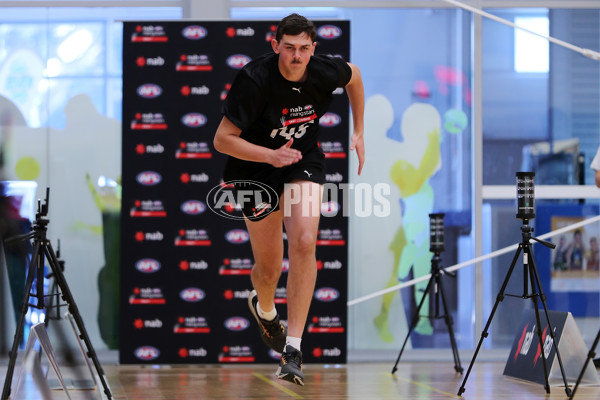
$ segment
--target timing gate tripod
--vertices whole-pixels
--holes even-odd
[[[532,251],[530,240],[534,240],[549,248],[555,248],[554,244],[534,237],[530,234],[534,229],[528,225],[528,220],[523,218],[523,224],[521,228],[522,236],[522,240],[518,247],[494,305],[490,316],[485,326],[473,357],[458,393],[460,397],[465,390],[465,385],[484,339],[488,334],[488,330],[500,302],[504,300],[505,292],[512,273],[522,250],[524,254],[523,261],[524,266],[523,275],[523,294],[520,296],[516,295],[506,294],[508,296],[532,300],[534,305],[536,321],[537,333],[540,345],[543,347],[544,342],[541,325],[538,300],[542,302],[548,326],[548,333],[550,337],[558,359],[566,393],[568,397],[571,391],[569,388],[560,354],[558,347],[555,343],[555,336],[549,316],[545,297],[537,270],[536,264],[531,252]],[[547,367],[546,355],[544,350],[541,351],[545,381],[545,386],[546,393],[550,394],[550,387],[548,378],[549,374]],[[529,293],[529,283],[531,288],[532,293]]]
[[[68,309],[74,320],[80,332],[79,338],[83,340],[87,349],[87,356],[92,360],[108,400],[112,399],[112,395],[104,376],[104,373],[93,348],[82,319],[62,271],[60,264],[49,241],[46,237],[48,221],[47,214],[48,210],[49,188],[46,189],[46,198],[43,205],[38,200],[38,208],[31,232],[6,240],[7,244],[29,239],[33,240],[33,249],[30,263],[28,268],[28,272],[19,321],[13,341],[12,349],[9,354],[9,363],[2,393],[1,400],[9,400],[13,376],[18,353],[19,344],[24,330],[25,317],[30,306],[39,309],[45,309],[43,279],[44,281],[44,261],[46,257],[57,286],[62,291],[62,299],[68,304]],[[36,292],[32,294],[33,280],[37,278]],[[36,304],[29,304],[30,297],[34,297],[38,300]]]
[[[588,366],[589,362],[593,360],[596,355],[595,350],[597,346],[600,341],[600,329],[594,341],[592,346],[589,351],[585,362],[579,375],[575,385],[569,398],[569,400],[573,399],[575,394]]]
[[[418,306],[413,320],[396,361],[392,370],[392,374],[396,373],[398,364],[411,333],[416,326],[421,316],[420,311],[425,301],[426,296],[433,290],[435,296],[434,300],[435,314],[433,317],[429,316],[429,318],[439,319],[443,318],[447,326],[449,334],[455,364],[454,368],[457,372],[462,374],[463,370],[460,361],[454,334],[452,327],[453,323],[453,319],[449,313],[441,279],[442,275],[446,274],[452,277],[456,277],[456,274],[447,271],[439,265],[440,258],[438,252],[434,252],[431,262],[431,276]],[[442,302],[444,314],[440,316],[439,309],[440,297]]]

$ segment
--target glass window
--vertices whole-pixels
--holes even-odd
[[[600,73],[598,62],[563,46],[484,18],[482,35],[483,177],[484,185],[515,185],[515,174],[519,171],[534,171],[536,185],[563,185],[594,184],[590,163],[598,147],[600,127]],[[575,247],[574,231],[550,240],[562,250],[551,250],[540,244],[533,245],[534,255],[549,310],[571,311],[581,326],[586,327],[585,321],[598,316],[597,272],[570,269],[565,261],[554,262],[567,246]],[[599,10],[531,9],[494,9],[493,13],[520,26],[585,48],[598,49],[600,44]],[[522,221],[516,218],[516,201],[492,200],[483,204],[484,235],[483,240],[484,253],[501,249],[520,241]],[[538,236],[598,214],[597,200],[556,200],[536,199],[536,217],[529,222]],[[497,312],[490,330],[490,347],[510,347],[516,334],[509,328],[509,321],[532,307],[532,302],[507,297]],[[484,267],[484,317],[489,315],[510,266],[514,251],[488,261]],[[505,293],[523,295],[523,263],[519,259]],[[580,255],[590,250],[598,235],[597,226],[588,226],[583,231]],[[576,276],[577,287],[568,287],[569,275]],[[526,50],[525,34],[536,41]],[[594,294],[584,289],[589,283],[597,286]],[[540,65],[522,58],[524,53],[532,56]],[[539,24],[545,30],[537,31]]]
[[[429,251],[429,213],[445,212],[446,253],[443,257],[443,267],[472,258],[469,234],[471,230],[471,160],[470,18],[460,10],[396,9],[281,9],[260,10],[262,18],[280,19],[293,11],[311,18],[338,18],[350,20],[351,32],[351,61],[360,67],[366,91],[365,132],[367,162],[360,178],[354,172],[354,154],[350,154],[350,182],[385,183],[390,185],[391,216],[387,218],[350,218],[351,261],[350,282],[365,283],[359,288],[350,288],[350,299],[430,273],[432,255]],[[398,349],[426,286],[427,280],[415,286],[349,308],[349,345],[356,349]],[[469,321],[473,311],[472,282],[465,278],[472,275],[472,269],[466,269],[459,280],[448,278],[444,283],[450,311],[454,319]],[[431,322],[422,318],[410,343],[416,348],[450,347],[448,331],[442,319]],[[471,344],[472,324],[454,325],[459,343]],[[243,19],[258,15],[255,9],[232,9],[232,17]],[[434,310],[435,300],[428,297],[423,313]],[[417,255],[418,262],[407,261]]]
[[[0,143],[5,156],[1,179],[35,181],[39,191],[35,198],[43,198],[45,187],[51,187],[50,205],[52,237],[62,239],[67,261],[67,273],[70,281],[79,283],[71,287],[83,316],[90,316],[86,321],[91,339],[97,349],[103,346],[97,319],[99,296],[89,295],[98,292],[97,273],[106,263],[101,234],[103,227],[101,201],[96,202],[85,178],[89,173],[91,185],[102,175],[118,181],[120,174],[122,79],[122,20],[179,19],[182,14],[181,7],[83,8],[59,7],[30,7],[22,8],[0,7]],[[27,324],[43,320],[43,316],[35,311],[27,316]],[[31,208],[26,215],[36,212]]]
[[[569,49],[541,38],[512,28],[489,19],[483,19],[482,52],[483,90],[483,181],[484,185],[513,185],[516,172],[521,170],[537,172],[536,184],[593,184],[593,171],[588,167],[598,147],[600,96],[600,80],[598,62]],[[538,9],[494,9],[493,14],[520,25],[528,26],[532,30],[538,29],[526,24],[544,25],[544,15],[548,15],[549,35],[585,48],[598,49],[600,44],[599,19],[599,10],[572,10],[554,9],[542,12]],[[522,73],[527,69],[531,72],[535,65],[521,57],[525,52],[539,62],[536,73]],[[526,50],[522,36],[526,35],[537,42]],[[549,53],[548,71],[544,73],[545,55],[546,47]]]
[[[120,90],[114,82],[120,82],[122,63],[122,25],[118,20],[131,19],[170,19],[181,18],[181,9],[177,7],[145,8],[141,7],[127,8],[32,8],[2,8],[0,19],[0,95],[5,97],[19,108],[29,128],[42,127],[64,128],[65,119],[64,109],[70,98],[78,94],[89,95],[98,112],[111,117],[120,117]]]
[[[547,39],[532,34],[520,29],[516,29],[514,42],[515,50],[515,72],[528,72],[547,73],[549,66],[549,43]],[[515,25],[530,31],[547,37],[549,34],[549,24],[547,16],[523,17],[518,15],[515,19]]]

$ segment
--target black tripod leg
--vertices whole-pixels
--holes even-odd
[[[12,348],[9,354],[9,363],[5,380],[1,400],[7,400],[11,393],[11,388],[15,365],[18,353],[19,343],[24,330],[25,317],[28,311],[29,305],[29,298],[31,295],[31,291],[38,266],[38,257],[40,254],[39,246],[35,245],[33,249],[31,261],[29,266],[23,299],[20,316],[13,342]]]
[[[545,383],[544,387],[546,391],[546,393],[550,394],[550,388],[548,374],[547,364],[547,360],[545,354],[545,343],[541,327],[541,323],[539,315],[539,308],[537,302],[537,296],[535,293],[532,298],[532,300],[534,303],[535,317],[536,315],[537,333],[536,331],[539,341],[539,345],[540,347],[544,373]],[[548,330],[550,331],[552,330],[552,326],[548,325]]]
[[[541,283],[534,258],[530,254],[529,260],[531,261],[530,270],[531,275],[532,273],[531,282],[532,288],[535,288],[535,285],[537,285],[541,302],[543,306],[549,331],[559,364],[567,396],[570,396],[571,391],[569,387],[564,368],[558,347],[558,345],[555,341],[555,335],[551,323],[546,303],[546,299]],[[531,250],[529,244],[529,253]],[[537,311],[537,300],[536,303],[535,301]]]
[[[420,318],[420,311],[429,292],[431,286],[433,282],[434,277],[433,274],[428,283],[418,306],[412,322],[408,332],[401,349],[392,370],[393,375],[397,370],[397,366],[402,355],[410,335],[416,326]]]
[[[487,321],[477,346],[474,354],[462,383],[457,394],[460,397],[465,390],[465,386],[475,361],[480,349],[483,342],[484,338],[488,336],[488,330],[496,311],[499,304],[504,298],[504,294],[509,281],[522,249],[522,244],[520,244],[514,256],[506,276],[499,293],[498,294],[494,305],[491,313]]]
[[[446,323],[450,338],[451,345],[454,359],[455,367],[456,372],[463,374],[463,369],[460,362],[459,355],[455,338],[453,330],[453,320],[449,312],[441,280],[438,275],[437,280],[437,284],[440,296],[441,296],[442,304],[444,311],[444,319]]]
[[[57,258],[50,244],[45,247],[45,252],[47,256],[57,284],[61,291],[63,297],[68,304],[69,310],[75,321],[80,333],[80,338],[84,341],[88,353],[87,354],[92,360],[97,372],[99,378],[104,389],[104,392],[109,400],[112,399],[112,395],[104,376],[104,372],[100,364],[95,351],[92,345],[86,330],[82,319],[66,280],[62,272]]]
[[[573,399],[576,392],[585,372],[590,361],[594,359],[596,355],[595,350],[597,346],[600,341],[600,329],[597,335],[589,352],[588,351],[588,356],[584,363],[583,367],[579,375],[575,385],[570,395],[569,400]]]

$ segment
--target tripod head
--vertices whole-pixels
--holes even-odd
[[[46,189],[46,195],[45,199],[43,203],[38,198],[38,206],[36,214],[36,222],[41,219],[47,217],[48,213],[48,209],[49,197],[50,188],[48,186]]]
[[[523,240],[523,243],[529,243],[530,240],[533,240],[551,249],[552,249],[556,248],[556,244],[535,237],[531,234],[534,230],[534,228],[528,225],[528,219],[523,219],[523,224],[521,228]]]
[[[49,189],[47,186],[46,191],[46,195],[45,199],[43,203],[38,198],[38,205],[35,219],[32,224],[30,232],[5,239],[4,242],[7,245],[12,245],[16,243],[34,238],[34,240],[41,240],[45,239],[46,232],[49,221],[47,217],[48,212],[49,194]]]
[[[440,256],[441,252],[437,251],[430,250],[433,254],[431,262],[431,271],[432,275],[438,274],[442,274],[447,275],[451,277],[456,277],[456,273],[454,272],[450,272],[440,265],[441,258]]]

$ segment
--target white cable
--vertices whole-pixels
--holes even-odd
[[[538,36],[558,45],[579,53],[589,58],[600,61],[600,53],[589,49],[579,47],[553,37],[543,35],[519,26],[507,20],[460,2],[455,0],[441,0],[448,3],[475,13],[509,26],[532,34]]]
[[[351,306],[386,294],[412,285],[430,279],[431,273],[418,278],[369,294],[347,302],[347,306]],[[448,272],[452,272],[467,266],[481,262],[486,260],[509,252],[517,249],[519,244],[515,244],[493,252],[443,269]],[[572,224],[545,234],[538,237],[538,239],[545,239],[556,236],[563,233],[568,232],[573,230],[595,222],[600,222],[600,216],[596,216],[577,223]]]

